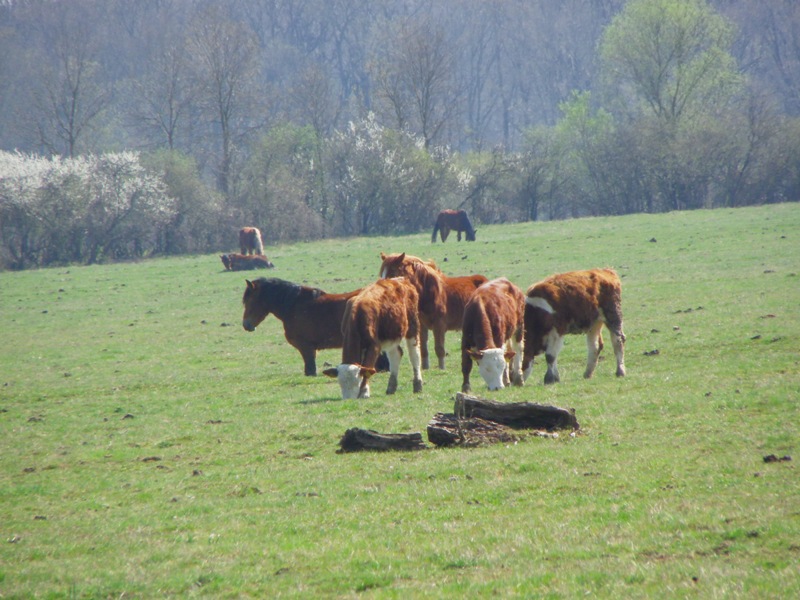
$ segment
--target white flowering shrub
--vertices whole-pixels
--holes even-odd
[[[47,159],[34,155],[0,152],[0,267],[16,269],[74,262],[92,263],[104,260],[141,257],[153,252],[165,226],[169,223],[175,212],[175,201],[167,195],[163,181],[141,167],[137,153],[129,152],[65,159],[59,158]]]

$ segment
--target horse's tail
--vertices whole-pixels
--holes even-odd
[[[431,242],[434,243],[436,242],[436,237],[439,230],[440,225],[439,224],[439,219],[437,219],[437,220],[434,227],[432,235]]]
[[[260,231],[258,228],[255,228],[253,233],[254,235],[254,242],[255,250],[256,254],[260,255],[264,255],[263,243]]]

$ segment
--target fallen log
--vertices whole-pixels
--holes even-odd
[[[339,443],[340,447],[339,453],[362,451],[366,450],[375,451],[402,450],[421,450],[427,447],[422,439],[422,435],[418,432],[407,434],[396,433],[384,434],[371,430],[366,430],[358,428],[351,428],[345,432]]]
[[[454,406],[455,415],[467,418],[478,418],[502,424],[515,429],[544,429],[549,431],[556,429],[572,429],[576,430],[580,428],[573,409],[568,409],[528,402],[504,403],[465,394],[458,392],[456,396]]]

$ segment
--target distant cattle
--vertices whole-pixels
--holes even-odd
[[[381,278],[405,277],[415,286],[419,295],[419,307],[422,368],[429,369],[428,331],[433,330],[435,350],[440,370],[445,368],[445,334],[447,330],[460,330],[463,319],[464,307],[476,288],[486,282],[487,278],[482,275],[476,275],[457,277],[448,277],[441,272],[433,261],[424,261],[418,257],[404,254],[381,254],[380,274]]]
[[[375,372],[375,363],[382,349],[387,352],[390,368],[390,375],[386,393],[391,395],[397,390],[400,359],[402,355],[400,344],[405,339],[413,372],[413,389],[415,393],[422,391],[419,339],[418,294],[414,286],[405,279],[395,278],[378,280],[348,300],[341,326],[343,335],[342,362],[336,368],[326,369],[324,374],[338,379],[344,399],[370,397],[369,379]]]
[[[241,254],[253,254],[264,255],[262,238],[260,230],[255,227],[242,227],[239,232],[239,238]]]
[[[274,268],[274,264],[264,255],[249,255],[232,253],[220,255],[220,258],[226,270],[237,271],[261,269]]]
[[[478,363],[479,371],[490,391],[501,389],[510,383],[517,385],[523,385],[523,377],[521,369],[524,346],[524,327],[525,297],[518,287],[505,278],[498,278],[479,286],[465,306],[462,331],[462,392],[471,392],[470,375],[473,360]]]
[[[433,231],[431,241],[435,244],[437,232],[439,232],[443,243],[445,242],[451,230],[457,230],[457,240],[461,242],[461,233],[465,231],[466,241],[475,241],[476,237],[476,231],[473,227],[465,211],[459,210],[446,209],[441,211],[438,215]]]
[[[604,323],[609,330],[617,364],[616,376],[625,376],[624,355],[624,336],[621,303],[621,283],[617,274],[611,269],[595,269],[553,275],[531,286],[527,291],[525,314],[525,348],[523,368],[529,375],[534,357],[544,352],[548,364],[543,383],[548,384],[560,381],[557,360],[567,334],[587,333],[587,364],[584,377],[590,378],[595,370],[603,344],[601,332]]]

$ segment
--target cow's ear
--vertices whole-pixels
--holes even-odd
[[[324,375],[325,375],[332,378],[338,378],[338,369],[336,368],[329,368],[322,371]]]
[[[404,252],[398,257],[398,261],[401,262],[405,259],[406,253]]]
[[[381,258],[382,261],[386,260],[387,257],[385,253],[381,252],[380,254]]]
[[[477,350],[478,351],[469,349],[467,351],[470,357],[474,360],[479,361],[483,356],[484,355],[483,351]]]
[[[516,355],[515,351],[511,350],[507,350],[505,354],[505,358],[506,360],[510,360]]]
[[[364,377],[364,378],[368,379],[377,372],[375,368],[369,367],[363,367],[362,365],[359,372],[360,376]]]

